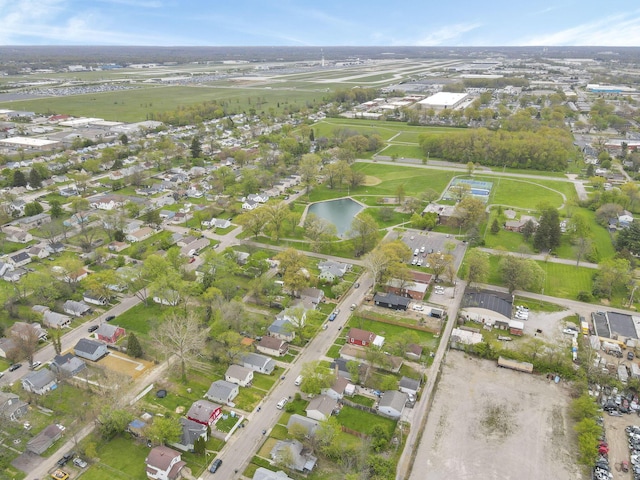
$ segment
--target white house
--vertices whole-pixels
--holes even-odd
[[[163,445],[152,448],[145,460],[147,477],[152,480],[175,480],[180,477],[182,468],[186,466],[186,462],[182,461],[180,453],[166,446]]]
[[[310,401],[305,411],[307,416],[308,417],[318,421],[324,421],[328,419],[336,408],[338,403],[336,400],[325,395],[318,395]]]
[[[259,206],[261,205],[257,202],[249,200],[246,200],[242,205],[242,209],[245,210],[249,211],[253,210]]]
[[[408,398],[407,394],[399,391],[387,390],[382,396],[379,403],[378,413],[392,418],[397,419],[401,416]]]
[[[49,391],[55,389],[57,385],[56,382],[56,376],[51,370],[44,368],[40,370],[31,372],[22,378],[21,382],[24,390],[34,393],[38,395],[43,395]]]
[[[233,383],[245,387],[249,386],[253,380],[253,370],[239,365],[230,365],[227,370],[225,374],[225,381]]]
[[[240,391],[237,384],[223,380],[218,380],[211,383],[209,390],[205,393],[204,397],[216,403],[227,404],[231,404]]]

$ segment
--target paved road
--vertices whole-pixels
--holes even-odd
[[[517,253],[518,256],[525,258],[554,263],[576,266],[576,261],[571,259],[552,257],[554,256],[543,254],[539,254]],[[481,251],[495,255],[503,255],[506,253],[513,253],[495,249],[480,247],[476,247]],[[594,269],[598,269],[599,268],[597,264],[588,262],[581,261],[578,266]]]
[[[211,480],[218,478],[229,479],[240,478],[241,473],[247,466],[266,437],[262,432],[271,430],[282,412],[275,407],[278,401],[284,397],[294,396],[298,389],[294,384],[295,378],[300,374],[305,363],[317,360],[322,357],[338,336],[344,334],[344,326],[351,313],[349,306],[354,303],[359,305],[362,301],[372,283],[372,279],[369,274],[365,274],[358,279],[361,285],[358,289],[352,288],[338,305],[340,312],[333,322],[328,322],[328,328],[320,331],[301,352],[285,373],[285,379],[277,381],[270,393],[266,396],[260,404],[260,411],[254,410],[248,417],[248,421],[245,428],[238,430],[223,448],[217,458],[222,458],[223,464],[215,475],[206,472],[201,478]]]

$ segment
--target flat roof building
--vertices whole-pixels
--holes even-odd
[[[425,107],[442,110],[447,109],[454,109],[461,105],[469,96],[467,93],[439,92],[417,103]]]

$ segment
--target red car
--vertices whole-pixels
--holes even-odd
[[[195,257],[192,257],[189,259],[189,263],[191,263],[195,262],[196,258]]]

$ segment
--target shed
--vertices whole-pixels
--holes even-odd
[[[514,335],[521,336],[523,335],[524,326],[524,322],[517,320],[510,320],[509,323],[509,332]]]
[[[399,391],[408,394],[417,395],[420,388],[420,381],[403,376],[399,383]]]

